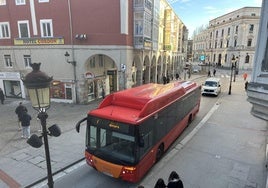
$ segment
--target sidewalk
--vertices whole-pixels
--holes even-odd
[[[219,98],[218,102],[211,110],[204,119],[191,134],[175,147],[164,157],[160,163],[155,166],[141,183],[146,187],[153,187],[158,178],[163,178],[166,182],[171,171],[173,170],[177,171],[183,181],[186,188],[262,188],[266,187],[267,172],[265,167],[266,161],[266,152],[267,122],[251,115],[250,110],[252,106],[247,100],[247,96],[244,90],[244,82],[241,77],[237,77],[237,81],[232,86],[232,94],[228,96],[227,91],[222,91],[225,93],[223,97]]]
[[[227,91],[223,91],[224,95],[199,124],[184,140],[169,151],[161,161],[153,167],[141,183],[146,188],[152,188],[159,177],[163,178],[166,182],[171,171],[174,170],[178,172],[182,179],[186,188],[255,188],[264,188],[266,184],[266,140],[267,122],[260,119],[256,118],[249,113],[252,106],[247,100],[246,94],[244,90],[244,81],[239,76],[236,81],[232,86],[232,94],[228,96]],[[84,152],[85,135],[76,133],[74,126],[78,119],[85,117],[87,110],[94,108],[98,105],[98,101],[89,105],[77,105],[53,104],[51,109],[48,112],[48,119],[50,124],[56,121],[63,130],[63,134],[59,137],[49,137],[49,144],[52,168],[52,172],[54,173],[85,157]],[[45,155],[43,147],[37,149],[31,147],[26,144],[23,147],[14,145],[15,150],[11,152],[6,152],[0,156],[0,188],[8,187],[8,183],[11,187],[25,187],[47,176]],[[12,114],[16,105],[8,104],[12,106]],[[20,144],[25,141],[20,140],[15,142]],[[76,116],[79,111],[80,117]],[[1,121],[5,117],[1,116]],[[30,109],[30,103],[27,108]],[[85,125],[80,128],[84,129]]]

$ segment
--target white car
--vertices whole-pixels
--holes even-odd
[[[221,88],[220,79],[218,78],[214,78],[215,77],[211,78],[208,78],[202,86],[201,93],[203,95],[207,94],[212,95],[219,96],[217,95],[221,92]]]

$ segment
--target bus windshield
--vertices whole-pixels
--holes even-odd
[[[122,133],[108,126],[104,126],[110,121],[97,118],[93,118],[95,120],[90,122],[89,129],[87,129],[87,134],[86,143],[87,147],[95,156],[117,164],[126,165],[126,164],[131,165],[135,163],[135,139],[134,134],[132,135]],[[117,126],[129,126],[130,125],[119,123],[121,124]],[[99,124],[94,124],[95,121]],[[124,128],[126,131],[126,127]]]

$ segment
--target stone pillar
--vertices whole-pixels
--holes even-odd
[[[259,31],[254,60],[253,71],[251,77],[251,79],[248,85],[247,93],[248,97],[248,101],[253,104],[252,108],[251,113],[255,116],[265,120],[268,120],[268,31],[267,27],[268,23],[268,2],[267,0],[263,0],[262,5]]]

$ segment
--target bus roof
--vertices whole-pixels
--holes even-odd
[[[144,118],[150,115],[154,114],[169,104],[183,96],[185,93],[189,92],[197,87],[196,83],[188,81],[180,81],[176,82],[173,82],[165,85],[161,84],[157,84],[151,83],[121,91],[113,93],[107,96],[101,103],[98,108],[89,112],[89,114],[103,118],[122,122],[135,124]]]

